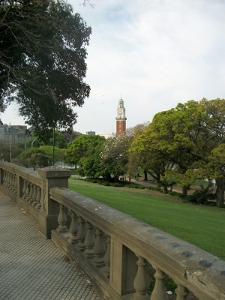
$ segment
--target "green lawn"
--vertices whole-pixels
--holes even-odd
[[[177,237],[193,244],[225,260],[225,209],[200,205],[196,205],[182,202],[180,198],[162,194],[152,191],[144,189],[144,190],[126,188],[110,187],[78,180],[74,178],[69,178],[69,187],[70,189],[94,199],[134,217]]]

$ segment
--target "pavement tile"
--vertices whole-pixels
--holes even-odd
[[[25,214],[8,198],[0,193],[0,221],[1,227],[0,250],[0,299],[5,300],[85,300],[103,300],[95,286],[87,283],[88,278],[79,271],[73,263],[65,260],[65,256],[61,249],[57,248],[51,240],[45,239],[38,229],[38,226]]]

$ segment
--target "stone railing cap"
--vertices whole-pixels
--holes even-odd
[[[71,171],[69,170],[65,170],[65,169],[53,166],[49,166],[51,167],[47,167],[39,169],[38,168],[38,173],[41,177],[48,178],[69,178],[71,175]]]

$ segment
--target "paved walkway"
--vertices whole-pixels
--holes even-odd
[[[1,230],[0,237],[0,299],[3,300],[62,300],[104,300],[100,296],[94,285],[90,283],[89,279],[76,268],[75,264],[70,261],[61,250],[56,247],[51,240],[47,240],[38,230],[38,226],[9,199],[0,194],[0,226]]]

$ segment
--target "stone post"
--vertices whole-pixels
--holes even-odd
[[[110,256],[110,286],[120,295],[124,295],[135,292],[134,286],[133,285],[135,277],[137,273],[137,258],[135,254],[129,249],[122,244],[113,236],[111,236],[110,249],[111,247]]]
[[[57,228],[58,226],[59,204],[51,199],[49,192],[51,188],[55,187],[64,188],[68,188],[68,179],[71,175],[71,171],[52,166],[47,168],[38,169],[38,173],[42,179],[41,188],[41,207],[39,224],[40,230],[47,238],[51,238],[51,230]]]

